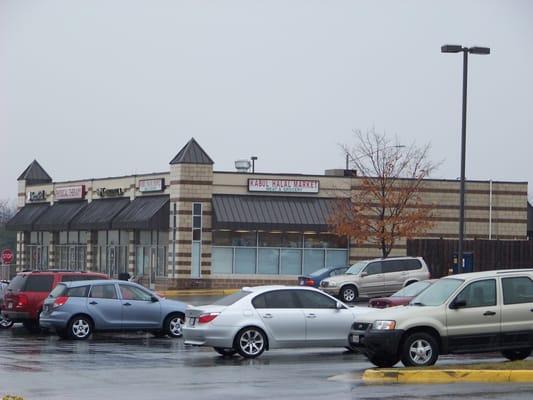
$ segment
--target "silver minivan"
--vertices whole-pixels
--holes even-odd
[[[345,302],[351,302],[355,300],[359,297],[366,297],[387,296],[392,294],[404,287],[412,283],[429,279],[430,275],[427,265],[421,257],[393,257],[384,259],[376,259],[360,261],[354,264],[347,270],[345,274],[325,279],[321,282],[320,289],[327,293],[338,297]]]

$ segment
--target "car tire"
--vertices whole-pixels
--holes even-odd
[[[12,320],[5,318],[4,317],[0,315],[0,329],[7,329],[12,327],[14,323]]]
[[[370,356],[368,356],[368,360],[373,364],[380,368],[391,368],[396,364],[398,363],[399,359],[398,357],[389,357],[374,355]]]
[[[236,350],[232,348],[214,347],[213,349],[218,353],[223,356],[232,356],[236,354],[237,352]]]
[[[180,338],[183,334],[182,329],[183,331],[184,316],[181,314],[170,314],[165,320],[163,326],[163,332],[172,338]]]
[[[433,335],[425,332],[416,332],[409,335],[403,343],[401,350],[401,362],[407,367],[413,366],[420,367],[433,365],[437,361],[439,354],[439,349],[438,342]]]
[[[84,340],[88,339],[91,335],[93,330],[93,325],[91,320],[87,316],[79,315],[81,316],[76,316],[70,320],[67,330],[67,334],[70,339],[77,340]]]
[[[503,350],[502,355],[510,361],[514,361],[523,360],[527,358],[531,355],[533,349],[529,348],[525,348],[523,349]]]
[[[242,357],[251,359],[255,358],[259,356],[263,353],[266,348],[267,344],[267,338],[265,334],[261,329],[254,327],[247,327],[238,332],[235,338],[234,343],[234,348]]]
[[[22,323],[25,329],[29,332],[33,334],[37,334],[41,332],[41,329],[39,325],[39,321],[37,320],[27,320],[29,321],[25,321]]]
[[[353,302],[357,299],[358,295],[358,291],[356,287],[352,285],[347,285],[342,288],[340,292],[340,297],[344,302],[349,303]]]

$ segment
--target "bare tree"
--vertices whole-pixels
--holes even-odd
[[[16,212],[16,208],[15,204],[11,201],[6,199],[0,199],[0,226],[3,226]]]
[[[423,189],[424,181],[437,166],[428,159],[429,145],[420,148],[413,144],[409,146],[400,145],[397,139],[391,140],[385,134],[377,133],[374,128],[364,133],[358,130],[354,132],[356,143],[354,147],[342,146],[352,167],[360,177],[357,187],[350,192],[351,201],[338,201],[329,221],[333,232],[351,237],[358,243],[370,243],[381,249],[382,257],[388,257],[399,238],[412,238],[421,234],[433,225],[431,218],[435,205],[423,203],[421,196]]]

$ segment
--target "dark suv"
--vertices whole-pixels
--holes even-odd
[[[60,282],[87,280],[108,279],[107,275],[93,272],[54,270],[49,270],[45,271],[39,271],[23,272],[16,275],[4,292],[2,315],[14,322],[22,322],[25,328],[31,332],[40,332],[39,315],[42,310],[42,306],[44,301],[50,292]]]

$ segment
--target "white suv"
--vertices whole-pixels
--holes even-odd
[[[475,353],[499,351],[510,360],[518,360],[526,358],[531,354],[533,346],[533,269],[504,270],[454,275],[440,279],[411,301],[410,305],[381,310],[367,315],[363,315],[354,322],[348,341],[368,356],[370,361],[380,367],[391,367],[400,360],[407,366],[427,366],[435,363],[439,355],[453,353]]]
[[[320,289],[331,295],[338,296],[343,302],[352,302],[358,297],[366,297],[387,296],[392,294],[404,287],[412,283],[429,279],[430,274],[427,266],[422,257],[391,257],[391,258],[367,260],[358,262],[350,267],[344,274],[325,279],[321,281]]]

